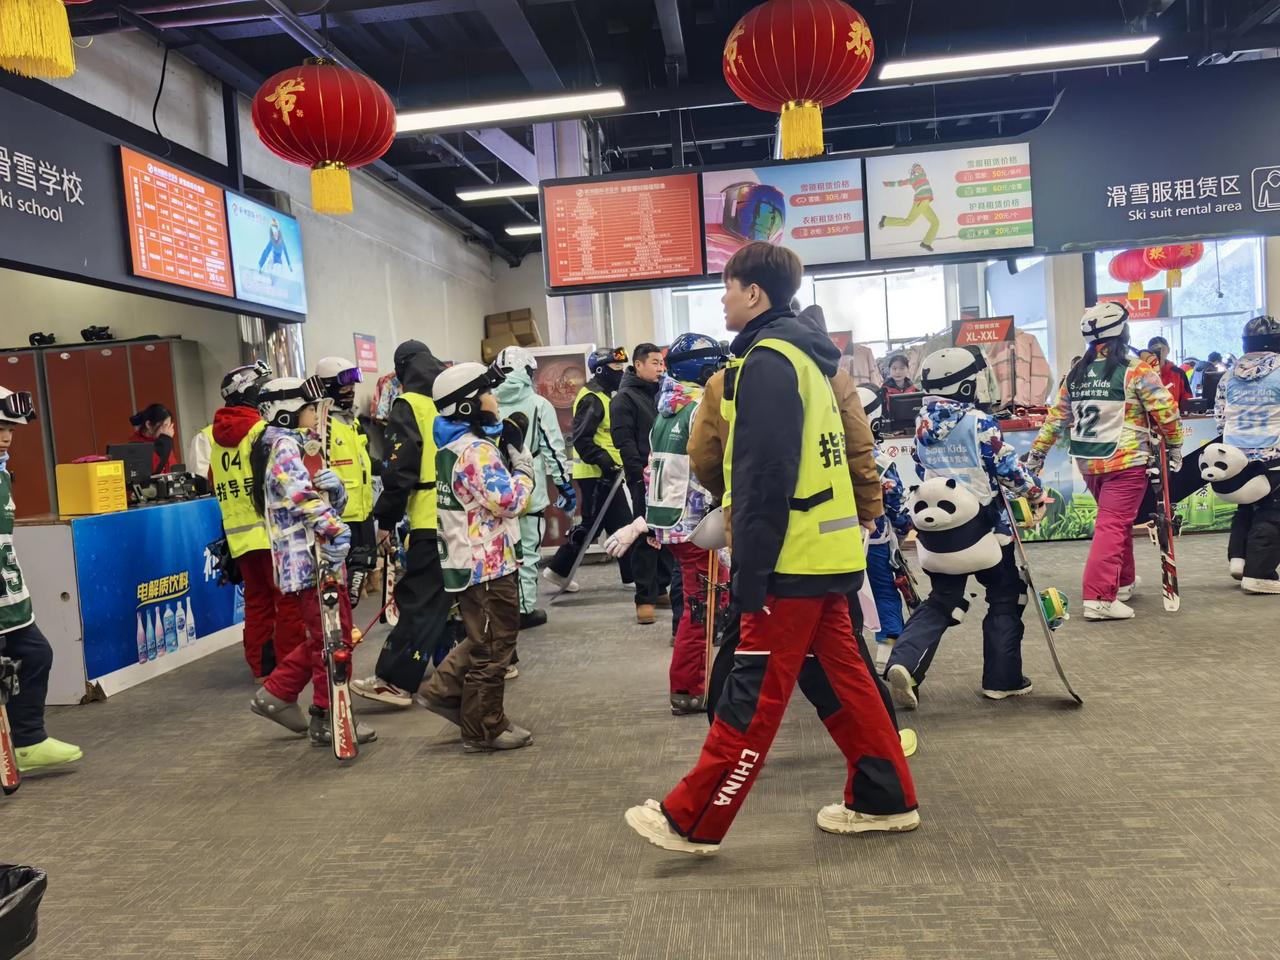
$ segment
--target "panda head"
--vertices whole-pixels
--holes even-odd
[[[1243,451],[1232,445],[1217,443],[1211,443],[1203,447],[1200,452],[1200,471],[1202,479],[1209,483],[1220,483],[1231,480],[1243,472],[1248,467],[1249,462]]]
[[[978,515],[981,505],[975,496],[966,488],[958,484],[955,479],[934,477],[912,489],[909,505],[912,521],[918,531],[923,533],[948,530],[962,525]]]

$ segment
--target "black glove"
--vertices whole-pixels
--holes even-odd
[[[503,420],[501,443],[505,450],[520,450],[524,448],[525,439],[529,426],[529,421],[527,416],[519,411]]]

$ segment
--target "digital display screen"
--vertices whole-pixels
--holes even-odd
[[[266,205],[229,191],[226,195],[226,216],[229,233],[235,292],[238,299],[302,313],[307,311],[306,287],[303,263],[301,231],[297,220]]]

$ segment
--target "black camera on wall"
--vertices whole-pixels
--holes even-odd
[[[109,327],[92,325],[85,328],[80,331],[82,338],[86,342],[95,342],[108,341],[114,339]]]
[[[28,340],[30,345],[34,347],[39,347],[51,345],[56,342],[56,338],[55,334],[36,331],[30,334]]]

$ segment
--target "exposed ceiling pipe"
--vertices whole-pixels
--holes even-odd
[[[477,176],[487,185],[496,185],[498,181],[488,175],[472,162],[469,158],[440,135],[427,135],[421,139],[444,150]],[[540,222],[538,216],[533,214],[514,198],[508,196],[506,200],[527,219],[534,223]]]

